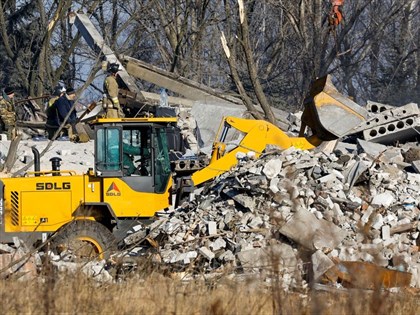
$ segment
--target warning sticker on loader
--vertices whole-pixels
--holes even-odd
[[[39,222],[39,220],[38,216],[30,215],[32,216],[27,215],[23,215],[22,218],[22,225],[25,226],[29,225],[30,226],[37,225]]]

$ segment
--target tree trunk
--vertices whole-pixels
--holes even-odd
[[[259,80],[257,68],[255,62],[253,58],[253,54],[249,38],[249,32],[247,15],[247,11],[243,2],[243,0],[238,0],[239,6],[243,8],[243,12],[240,13],[240,27],[242,35],[242,43],[244,51],[246,58],[246,62],[248,69],[249,74],[251,81],[253,87],[257,98],[264,112],[266,120],[276,125],[276,120]]]

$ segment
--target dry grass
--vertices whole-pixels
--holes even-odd
[[[417,314],[420,307],[419,297],[408,293],[391,294],[386,292],[349,291],[343,292],[327,292],[315,291],[309,294],[285,293],[279,289],[268,287],[259,281],[235,281],[223,279],[216,282],[196,281],[183,282],[153,273],[146,277],[137,276],[117,284],[100,284],[82,275],[59,275],[53,272],[49,276],[26,282],[9,279],[0,281],[0,302],[2,314],[56,314],[60,313],[73,314],[288,314]]]

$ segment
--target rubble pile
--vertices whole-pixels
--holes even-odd
[[[309,273],[313,280],[317,280],[338,261],[356,261],[373,263],[378,266],[411,273],[411,285],[420,287],[419,219],[420,177],[417,159],[420,149],[415,143],[399,148],[358,140],[358,145],[338,143],[331,154],[320,150],[302,151],[292,148],[282,151],[275,151],[257,160],[245,156],[239,156],[240,163],[234,170],[221,176],[199,194],[194,202],[186,203],[168,216],[160,219],[150,226],[148,231],[142,230],[131,235],[125,240],[128,245],[139,239],[155,239],[160,245],[160,254],[163,261],[179,268],[200,270],[200,272],[231,271],[251,272],[268,270],[281,272],[286,283],[299,282],[296,271],[305,277],[307,264],[311,266]]]
[[[73,253],[69,251],[64,251],[59,256],[48,250],[46,251],[42,250],[38,251],[33,248],[27,246],[23,241],[14,236],[12,245],[0,244],[0,279],[5,278],[12,278],[24,281],[33,279],[38,276],[39,272],[48,266],[53,266],[58,272],[74,274],[80,272],[89,277],[101,283],[107,282],[111,282],[113,278],[106,269],[106,260],[77,261]]]
[[[13,244],[9,245],[5,244],[0,244],[0,278],[3,278],[12,276],[18,279],[22,280],[26,280],[33,279],[37,274],[37,269],[41,264],[41,259],[39,253],[31,253],[26,244],[15,236],[13,239]]]

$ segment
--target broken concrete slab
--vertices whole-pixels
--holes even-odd
[[[7,244],[4,244],[0,243],[0,254],[11,253],[13,253],[15,250],[16,249],[12,247]]]
[[[209,249],[206,247],[202,247],[198,249],[198,252],[207,259],[210,260],[211,260],[215,258],[215,254]]]
[[[291,246],[286,244],[275,244],[262,248],[257,248],[238,252],[237,255],[243,269],[249,271],[260,268],[273,271],[274,270],[294,270],[297,266],[297,261],[296,254]]]
[[[346,236],[346,232],[342,230],[332,223],[325,220],[319,220],[311,213],[304,209],[299,209],[292,217],[289,221],[279,227],[279,232],[303,246],[311,250],[317,250],[319,249],[327,252],[337,247]]]
[[[214,251],[218,251],[218,250],[226,248],[226,241],[222,238],[218,237],[214,242],[210,243],[209,247]]]
[[[390,227],[389,225],[383,225],[381,229],[382,233],[382,239],[385,240],[389,240],[391,238]]]
[[[358,146],[360,149],[359,151],[367,153],[372,159],[376,159],[378,158],[380,154],[387,150],[387,146],[377,143],[370,142],[359,139],[357,139]]]
[[[393,203],[395,199],[394,195],[390,192],[385,192],[374,196],[371,202],[372,205],[375,206],[379,206],[388,207]]]
[[[370,112],[375,114],[383,112],[387,110],[391,110],[397,107],[387,104],[385,104],[368,100],[366,105],[366,109]]]
[[[216,235],[217,233],[217,223],[213,221],[209,221],[207,224],[208,230],[208,235]]]
[[[403,106],[398,107],[385,105],[373,106],[373,108],[377,109],[381,106],[379,111],[371,112],[368,119],[354,130],[356,132],[360,132],[366,130],[380,127],[386,124],[392,123],[397,124],[401,120],[407,117],[419,115],[419,109],[416,103],[410,103]]]
[[[312,254],[311,258],[313,274],[313,281],[316,282],[331,268],[335,265],[333,261],[326,255],[325,255],[322,251],[318,250],[316,252]]]
[[[369,167],[365,161],[356,161],[350,168],[346,169],[343,175],[344,175],[346,179],[345,183],[348,185],[348,189],[351,189],[355,184],[361,175],[367,171]]]
[[[398,121],[385,124],[369,129],[363,131],[363,135],[365,140],[384,144],[392,144],[396,141],[403,141],[417,136],[420,131],[420,123],[418,115],[414,115],[416,116],[407,117]]]
[[[244,207],[249,209],[250,211],[254,211],[256,205],[255,202],[254,198],[252,198],[252,197],[238,192],[238,191],[224,189],[223,192],[224,193],[234,200],[236,202]]]
[[[343,154],[352,154],[355,152],[357,152],[357,144],[348,143],[344,142],[338,142],[335,147],[334,154],[335,152],[337,156],[339,156]]]
[[[277,176],[280,172],[282,167],[282,161],[279,159],[271,159],[273,160],[269,160],[265,165],[263,169],[263,173],[265,174],[268,179],[272,179]]]

